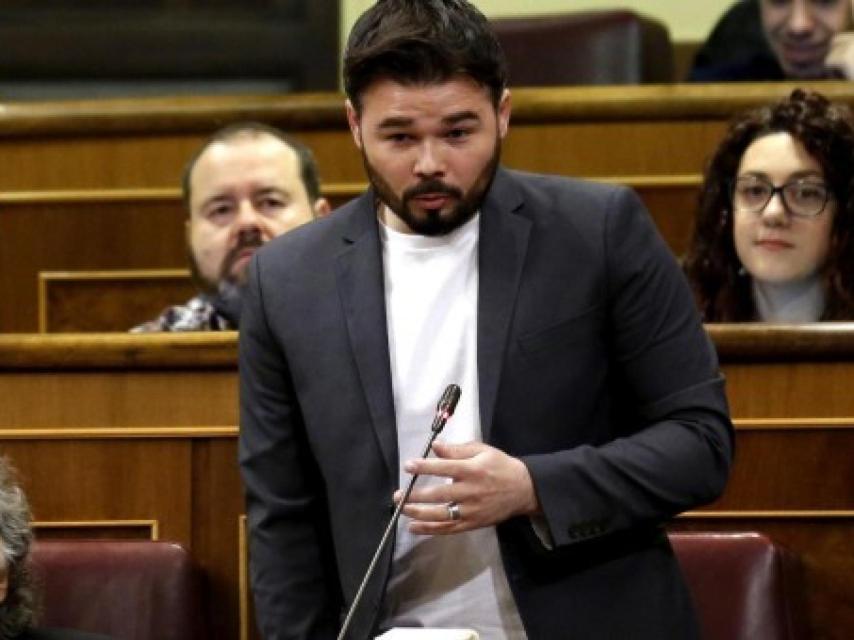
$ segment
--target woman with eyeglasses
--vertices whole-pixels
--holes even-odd
[[[854,195],[852,189],[854,158],[854,122],[848,107],[830,102],[821,95],[798,89],[779,103],[753,110],[734,120],[706,170],[692,242],[683,263],[705,322],[759,321],[792,323],[854,319]]]

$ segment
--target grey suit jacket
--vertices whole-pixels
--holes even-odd
[[[496,527],[509,582],[530,638],[692,638],[696,630],[689,597],[660,524],[674,514],[718,497],[725,484],[733,450],[732,428],[716,360],[678,266],[636,196],[627,189],[499,170],[480,212],[478,344],[479,403],[484,441],[522,459],[530,470],[554,545],[549,551],[534,536],[527,518],[512,519]],[[343,608],[351,601],[390,515],[398,476],[397,443],[389,366],[381,256],[373,193],[369,192],[329,216],[270,242],[254,258],[240,332],[241,421],[240,462],[245,485],[250,533],[251,576],[260,628],[266,638],[334,638]],[[364,598],[349,638],[372,637],[392,557],[387,551]]]

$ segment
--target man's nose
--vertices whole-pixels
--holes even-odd
[[[417,153],[418,153],[413,170],[418,177],[440,176],[444,174],[444,168],[440,153],[436,146],[436,143],[431,141],[424,141],[419,147]]]
[[[793,0],[791,11],[787,23],[787,29],[791,35],[805,35],[811,33],[815,27],[815,19],[811,8],[806,0]]]
[[[234,227],[238,232],[246,230],[256,229],[259,227],[260,215],[257,209],[251,201],[247,200],[243,200],[239,202]]]

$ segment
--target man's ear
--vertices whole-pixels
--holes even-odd
[[[350,100],[346,99],[345,106],[346,116],[350,130],[357,148],[362,149],[362,141],[360,121],[360,116]]]
[[[331,213],[331,206],[329,202],[326,198],[321,197],[316,200],[313,206],[313,209],[316,217],[319,218],[325,217]]]
[[[498,105],[497,111],[498,129],[499,137],[503,139],[506,135],[509,129],[510,118],[511,114],[511,94],[509,89],[504,89]]]

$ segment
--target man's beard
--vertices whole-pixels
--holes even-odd
[[[404,191],[401,197],[397,196],[391,187],[369,161],[362,144],[362,158],[366,173],[380,201],[390,208],[414,233],[425,236],[436,236],[445,235],[465,224],[477,213],[491,185],[497,170],[500,159],[501,147],[500,138],[496,137],[495,147],[492,156],[468,191],[464,193],[458,188],[447,184],[437,178],[429,178]],[[445,194],[457,200],[451,211],[443,214],[441,209],[425,210],[426,215],[419,217],[410,209],[410,203],[413,198],[425,194]]]
[[[236,245],[224,256],[217,280],[213,281],[202,273],[200,269],[192,247],[188,246],[188,255],[192,280],[197,289],[208,295],[216,295],[226,289],[239,288],[245,286],[248,268],[248,261],[240,272],[232,274],[232,267],[238,259],[240,253],[247,249],[256,249],[262,246],[263,242],[260,231],[256,230],[241,232]]]

